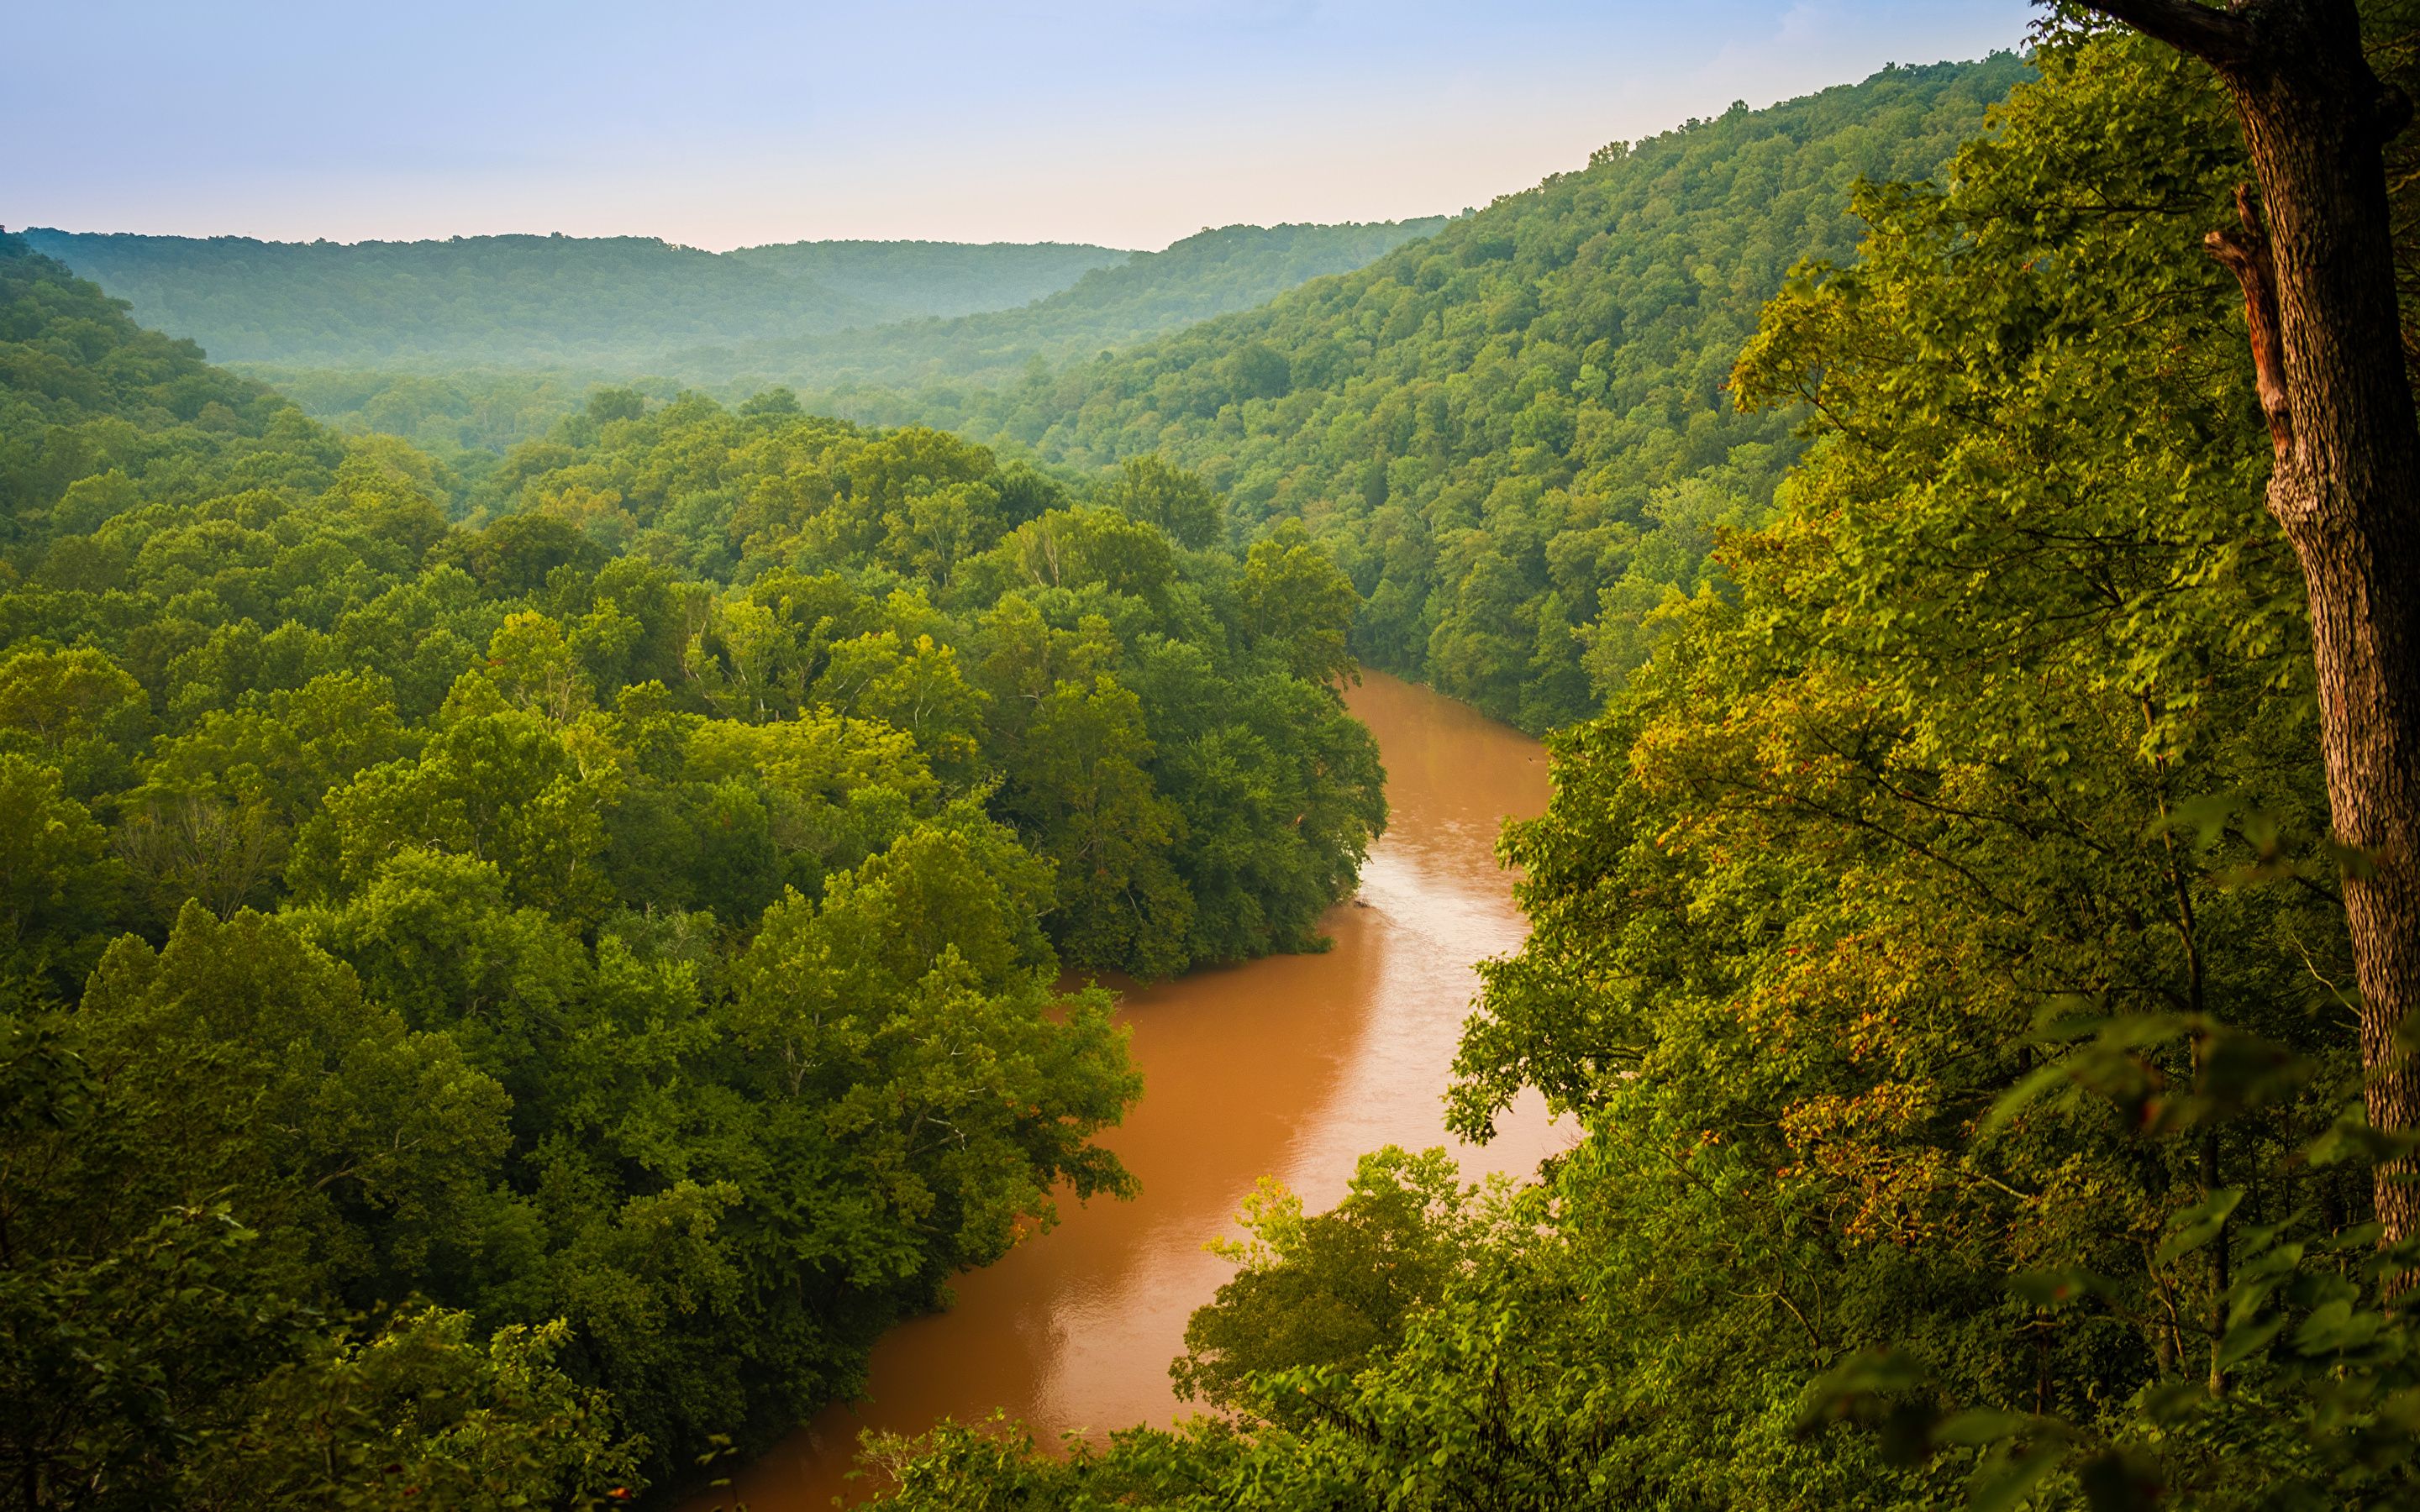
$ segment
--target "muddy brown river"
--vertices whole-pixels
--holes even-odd
[[[1133,1202],[1064,1203],[1059,1226],[956,1282],[952,1308],[893,1329],[873,1352],[869,1401],[830,1408],[716,1492],[690,1502],[691,1512],[741,1501],[753,1512],[817,1512],[873,1494],[873,1477],[845,1481],[862,1428],[920,1432],[943,1416],[980,1421],[1001,1409],[1053,1443],[1061,1432],[1164,1424],[1193,1409],[1173,1396],[1167,1372],[1188,1317],[1232,1272],[1202,1244],[1233,1229],[1235,1209],[1263,1174],[1278,1175],[1319,1210],[1340,1198],[1359,1153],[1388,1144],[1454,1146],[1466,1174],[1530,1171],[1543,1155],[1570,1142],[1534,1101],[1514,1110],[1488,1147],[1463,1147],[1444,1133],[1442,1099],[1461,1024],[1477,988],[1471,963],[1516,948],[1526,929],[1492,850],[1502,819],[1543,812],[1547,797],[1546,756],[1537,742],[1429,690],[1373,672],[1346,702],[1376,735],[1388,774],[1390,824],[1365,868],[1360,892],[1326,920],[1333,950],[1207,971],[1129,995],[1121,1006],[1146,1089],[1125,1122],[1104,1138],[1142,1184]]]

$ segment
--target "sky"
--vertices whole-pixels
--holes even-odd
[[[817,0],[738,0],[334,4],[0,0],[9,44],[0,110],[12,148],[0,158],[0,225],[349,241],[512,232],[652,236],[706,249],[830,238],[1085,241],[1151,250],[1212,224],[1387,220],[1455,211],[1584,164],[1590,150],[1745,102],[1757,107],[1902,64],[1973,57],[2024,41],[2027,0],[1507,0],[1457,6],[1416,0],[1029,0],[825,4]]]

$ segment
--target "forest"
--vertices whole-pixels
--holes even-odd
[[[1448,223],[1436,217],[1371,224],[1242,226],[1207,229],[1156,253],[1138,253],[1118,265],[1090,270],[1071,285],[1022,307],[969,313],[953,319],[741,344],[727,351],[681,353],[669,371],[710,387],[754,388],[770,379],[820,395],[861,385],[946,382],[989,386],[1078,361],[1090,363],[1117,347],[1231,312],[1249,309],[1301,285],[1358,269],[1404,243],[1431,236]]]
[[[7,980],[0,1232],[0,1486],[30,1506],[388,1505],[405,1485],[447,1505],[591,1498],[673,1476],[718,1442],[753,1443],[856,1384],[871,1339],[1073,1197],[1123,1191],[1125,1173],[1090,1141],[1138,1092],[1103,991],[1059,992],[1063,969],[1156,978],[1201,964],[1309,947],[1386,819],[1375,752],[1334,695],[1355,596],[1341,572],[1295,532],[1230,551],[1218,500],[1188,473],[1137,463],[1084,493],[935,431],[866,432],[767,393],[738,409],[608,390],[473,493],[395,439],[345,440],[160,334],[13,237],[0,244],[0,490],[9,520],[0,611],[0,971]]]
[[[281,384],[401,374],[512,388],[551,377],[583,391],[595,380],[668,377],[739,398],[771,382],[820,388],[853,380],[914,381],[937,376],[982,378],[1103,350],[1257,303],[1315,277],[1354,269],[1443,223],[1208,228],[1156,254],[1059,244],[830,241],[756,246],[720,255],[642,238],[480,237],[425,242],[313,243],[27,231],[28,244],[130,301],[139,322],[198,342],[214,360],[257,368]],[[529,440],[544,423],[504,439]]]
[[[1760,524],[1799,447],[1790,411],[1742,412],[1725,386],[1761,310],[1802,259],[1846,259],[1857,242],[1849,199],[1856,183],[1925,179],[1982,127],[1984,114],[2025,71],[2005,54],[1977,64],[1900,69],[1758,113],[1740,108],[1645,141],[1599,148],[1586,167],[1498,201],[1363,268],[1125,353],[1000,385],[832,393],[836,412],[956,428],[1082,468],[1154,452],[1202,473],[1249,524],[1298,518],[1345,564],[1364,600],[1354,648],[1368,663],[1420,680],[1535,733],[1590,715],[1644,656],[1666,597],[1692,595],[1718,571],[1707,556],[1717,530]]]
[[[1854,257],[1798,267],[1739,356],[1728,392],[1748,413],[1804,417],[1769,522],[1717,537],[1719,578],[1658,610],[1659,640],[1596,715],[1558,733],[1553,808],[1503,840],[1535,932],[1519,952],[1488,964],[1450,1096],[1458,1127],[1479,1136],[1524,1088],[1583,1119],[1590,1136],[1529,1189],[1462,1185],[1435,1154],[1373,1153],[1342,1204],[1312,1215],[1280,1189],[1255,1199],[1233,1278],[1193,1319],[1177,1382],[1217,1415],[1049,1456],[1015,1432],[961,1425],[877,1446],[905,1507],[2390,1507],[2419,1499],[2420,1363],[2400,1291],[2420,1247],[2385,1226],[2412,1135],[2373,1123],[2379,1045],[2410,1044],[2359,995],[2348,896],[2397,862],[2332,836],[2305,582],[2261,500],[2272,451],[2236,280],[2202,246],[2252,176],[2228,95],[2210,68],[2158,41],[2071,18],[2040,38],[2027,78],[1935,177],[1861,186]],[[2411,80],[2420,15],[2371,8],[2370,58],[2391,84]],[[2408,146],[2397,147],[2397,256],[2413,266]]]
[[[743,260],[645,238],[478,237],[429,242],[282,243],[230,237],[204,239],[34,230],[24,233],[29,245],[124,298],[146,326],[198,341],[219,362],[443,370],[501,364],[561,365],[638,359],[767,328],[831,330],[886,316],[881,305],[821,283],[801,262]],[[1083,265],[1074,261],[1060,270],[1072,279]]]
[[[1003,381],[1077,356],[1088,360],[1196,320],[1250,306],[1312,279],[1354,268],[1445,223],[1440,219],[1373,225],[1231,227],[1199,233],[1157,253],[1122,255],[1022,306],[988,306],[966,315],[939,304],[925,317],[814,335],[763,338],[613,363],[603,358],[573,366],[426,373],[255,362],[245,368],[339,431],[399,435],[465,474],[480,475],[515,444],[538,438],[582,404],[599,381],[668,400],[691,385],[737,404],[770,385],[804,390],[828,410],[822,391],[942,378],[977,383]],[[869,297],[907,304],[920,285],[953,295],[957,284],[916,285],[951,274],[964,259],[943,255],[984,253],[988,259],[1029,249],[890,243],[805,243],[794,247],[745,249],[726,255],[754,267],[759,261]],[[271,300],[273,290],[245,288],[245,298]]]
[[[1365,1154],[1326,1211],[1273,1181],[1216,1243],[1232,1269],[1169,1369],[1202,1415],[1063,1442],[985,1421],[866,1443],[891,1508],[2354,1508],[2420,1505],[2419,626],[2399,590],[2420,510],[2420,8],[2409,0],[2046,6],[2024,56],[1893,68],[1762,112],[1740,106],[1264,288],[1258,274],[1140,258],[1085,269],[1008,315],[933,310],[895,346],[820,335],[733,349],[865,352],[862,379],[294,375],[341,429],[0,233],[0,1506],[100,1508],[659,1504],[860,1391],[874,1340],[1058,1215],[1135,1187],[1100,1138],[1146,1095],[1104,979],[1313,949],[1388,826],[1385,772],[1339,691],[1366,664],[1546,734],[1554,794],[1497,843],[1529,928],[1462,1027],[1448,1120],[1483,1143],[1524,1097],[1577,1136],[1529,1180],[1466,1181],[1444,1149]],[[2323,140],[2365,178],[2332,212],[2377,234],[2368,318],[2326,325],[2366,245],[2313,231]],[[908,297],[839,255],[731,259],[858,301]]]

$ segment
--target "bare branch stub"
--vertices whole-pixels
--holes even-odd
[[[2279,316],[2274,267],[2270,242],[2250,194],[2250,185],[2239,185],[2236,192],[2240,226],[2212,230],[2204,237],[2210,254],[2235,274],[2242,289],[2258,395],[2278,459],[2286,459],[2293,446],[2293,425],[2285,375],[2284,345]]]

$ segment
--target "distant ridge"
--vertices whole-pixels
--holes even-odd
[[[1013,375],[1036,355],[1050,361],[1125,345],[1215,315],[1250,307],[1316,276],[1356,268],[1445,223],[1436,220],[1373,224],[1234,226],[1202,232],[1156,255],[1085,244],[838,240],[770,244],[718,254],[649,238],[510,234],[414,241],[296,242],[28,229],[26,242],[129,302],[139,322],[201,344],[214,361],[301,369],[446,374],[480,369],[673,376],[714,385],[756,376],[819,386],[845,381],[919,381]]]
[[[1435,234],[1449,223],[1442,216],[1400,222],[1229,226],[1203,230],[1157,253],[1137,253],[1089,270],[1069,285],[1022,307],[970,313],[954,319],[864,327],[839,332],[750,342],[732,349],[682,353],[670,370],[683,377],[715,384],[769,380],[816,389],[845,382],[999,381],[1016,377],[1036,359],[1049,363],[1096,355],[1211,317],[1250,308],[1314,279],[1360,268],[1406,243]]]
[[[1355,628],[1361,657],[1539,732],[1587,717],[1646,655],[1666,596],[1714,585],[1721,570],[1708,556],[1718,530],[1759,523],[1799,447],[1793,412],[1740,413],[1726,384],[1764,305],[1802,259],[1850,261],[1863,230],[1850,208],[1858,182],[1925,179],[1987,126],[1986,112],[2032,72],[2024,59],[2003,53],[1979,61],[1897,68],[1757,112],[1742,106],[1638,142],[1600,147],[1584,167],[1551,177],[1355,269],[1097,359],[1094,353],[1012,383],[840,386],[807,395],[816,408],[879,424],[921,423],[1029,447],[1044,460],[1089,471],[1151,453],[1202,472],[1249,531],[1300,519],[1346,567],[1366,601]],[[1089,278],[1125,278],[1135,264]]]
[[[517,235],[407,242],[273,242],[249,239],[78,234],[36,227],[23,234],[29,244],[131,302],[138,322],[200,343],[215,361],[412,368],[594,362],[635,350],[719,339],[751,329],[830,329],[876,316],[879,312],[814,283],[653,239]]]

